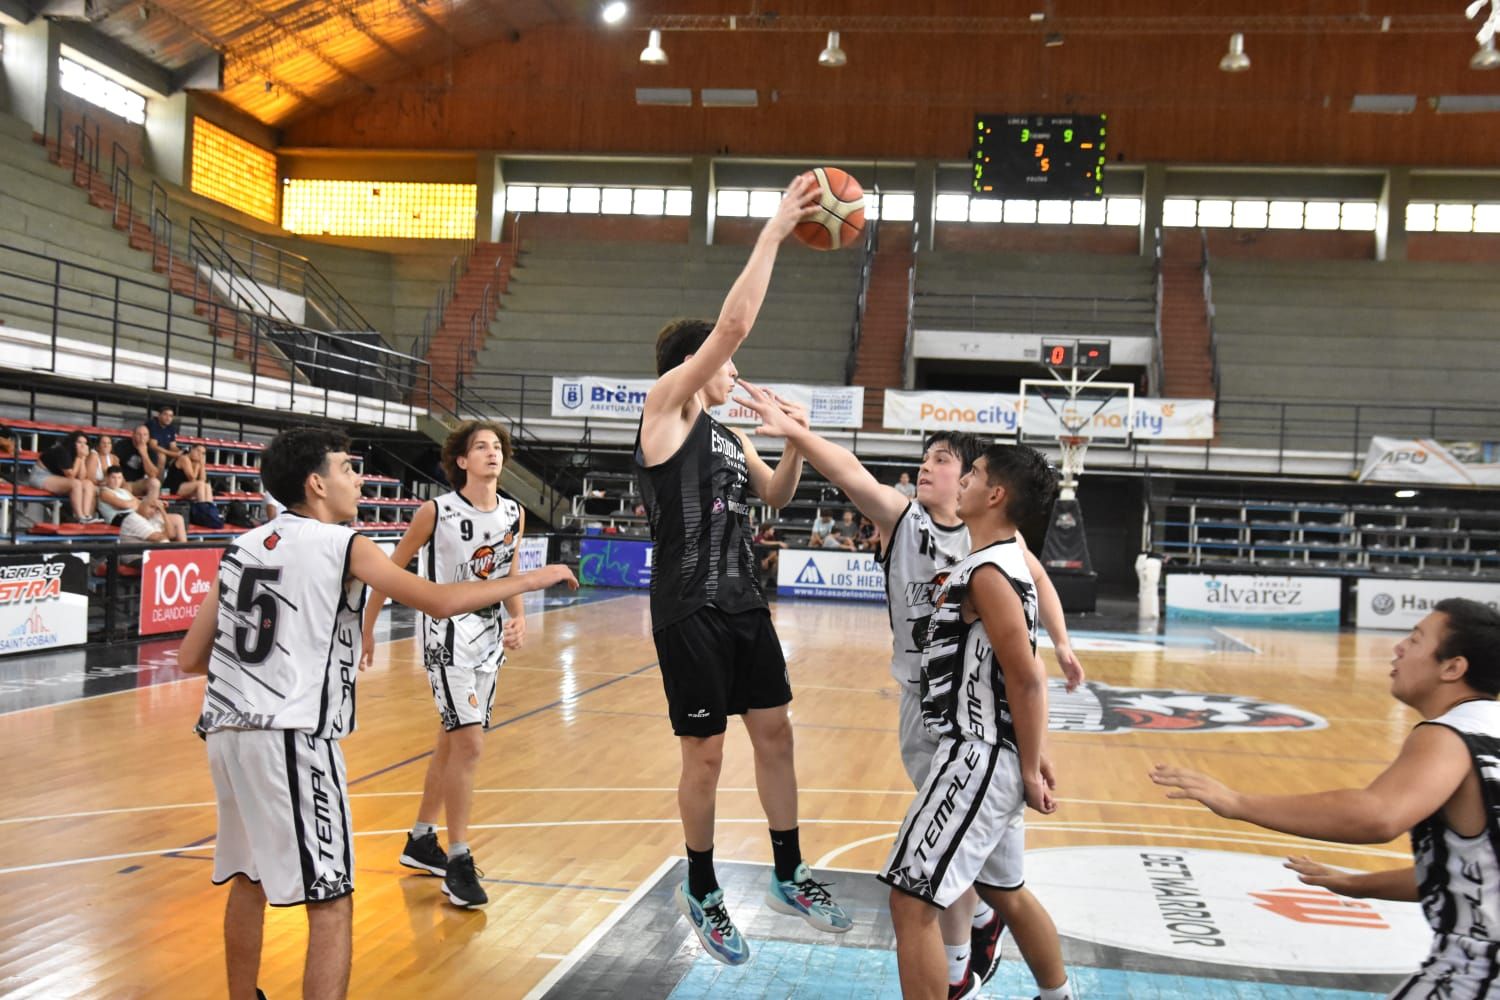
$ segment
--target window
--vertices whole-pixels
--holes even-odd
[[[1076,201],[1072,203],[1072,223],[1076,225],[1103,225],[1106,220],[1106,201],[1101,200],[1097,201]]]
[[[1347,231],[1375,231],[1378,215],[1378,207],[1376,202],[1344,202],[1341,207],[1340,228]]]
[[[1278,200],[1269,202],[1268,219],[1268,227],[1275,229],[1302,229],[1304,222],[1304,203],[1300,201]]]
[[[963,194],[944,193],[936,195],[935,204],[935,220],[941,222],[967,222],[969,217],[969,195]]]
[[[716,214],[720,217],[732,217],[739,218],[746,217],[748,213],[749,191],[734,189],[720,189],[717,193],[717,205]]]
[[[531,212],[537,210],[538,190],[535,185],[513,185],[506,185],[506,212]]]
[[[1019,199],[1007,199],[1005,203],[1005,219],[1007,223],[1029,224],[1037,222],[1037,202],[1033,200]]]
[[[664,214],[665,198],[666,193],[663,189],[655,188],[639,188],[634,190],[633,213],[639,215],[659,216]]]
[[[1269,202],[1261,200],[1235,200],[1233,208],[1233,216],[1232,223],[1235,228],[1266,228],[1268,222]]]
[[[220,202],[268,223],[276,223],[277,161],[275,155],[201,118],[195,117],[193,123],[190,189],[195,193]]]
[[[866,191],[863,197],[865,217],[868,222],[880,219],[879,210],[880,196],[874,192]]]
[[[665,208],[665,214],[669,216],[690,216],[692,209],[692,193],[690,189],[668,189],[666,193]]]
[[[78,62],[63,56],[59,60],[59,85],[63,91],[105,110],[133,124],[143,125],[145,121],[146,97]]]
[[[540,186],[537,190],[537,210],[541,212],[549,212],[564,213],[568,211],[569,201],[569,188],[560,186]]]
[[[1071,219],[1072,202],[1056,200],[1042,200],[1037,203],[1037,222],[1044,224],[1068,224]]]
[[[1406,210],[1405,225],[1406,230],[1410,232],[1432,232],[1436,226],[1436,205],[1432,203],[1409,203]]]
[[[597,187],[589,187],[582,186],[569,188],[569,194],[568,211],[573,214],[598,214],[601,196],[601,189]]]
[[[633,203],[633,191],[629,188],[603,188],[600,199],[600,210],[601,214],[624,215],[631,214]]]
[[[914,217],[914,195],[910,193],[889,193],[882,195],[880,209],[884,221],[911,221]]]
[[[1142,217],[1142,199],[1133,197],[1124,197],[1118,198],[1112,197],[1107,200],[1106,221],[1109,226],[1140,226]]]
[[[1473,226],[1474,205],[1470,204],[1438,204],[1436,218],[1436,229],[1441,232],[1472,232]]]
[[[1500,203],[1487,203],[1474,206],[1473,225],[1473,231],[1477,233],[1495,233],[1500,232]]]
[[[1232,202],[1224,199],[1200,199],[1197,204],[1197,226],[1205,228],[1226,228],[1231,225],[1232,217]]]
[[[1340,218],[1340,206],[1338,202],[1309,201],[1305,203],[1304,212],[1304,228],[1311,230],[1335,230],[1339,228]]]
[[[748,216],[756,218],[769,218],[775,215],[781,201],[782,193],[778,191],[766,190],[750,191],[748,206]]]
[[[1163,211],[1163,225],[1169,227],[1193,227],[1197,225],[1197,203],[1194,199],[1174,198],[1168,198],[1164,200]]]
[[[293,233],[386,238],[465,239],[475,236],[476,184],[288,179],[283,186],[282,226]]]
[[[997,223],[1003,221],[1003,202],[997,199],[979,198],[971,198],[969,202],[969,221],[977,223]]]

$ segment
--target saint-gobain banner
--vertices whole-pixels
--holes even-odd
[[[1357,581],[1355,625],[1360,628],[1408,631],[1430,613],[1437,602],[1452,597],[1472,599],[1500,610],[1500,583],[1397,579],[1378,577],[1362,577]]]
[[[1363,482],[1415,483],[1461,485],[1500,485],[1500,461],[1496,461],[1492,443],[1480,442],[1439,441],[1428,439],[1401,439],[1373,436],[1359,479]]]
[[[544,534],[538,535],[525,534],[522,539],[516,554],[516,559],[519,563],[518,572],[524,573],[539,569],[545,565],[548,551],[549,536]]]
[[[1019,432],[1023,400],[1018,394],[953,392],[937,390],[906,391],[888,390],[885,395],[883,425],[888,430],[958,430],[993,435],[1013,435]],[[1214,400],[1135,398],[1132,412],[1124,398],[1112,400],[1095,414],[1087,400],[1078,404],[1084,413],[1092,415],[1087,431],[1099,439],[1123,439],[1128,432],[1140,441],[1211,439],[1214,434]],[[1027,413],[1027,435],[1064,434],[1061,421],[1050,412],[1040,416]]]
[[[785,549],[779,555],[777,587],[779,595],[787,596],[853,600],[881,601],[885,599],[885,579],[882,567],[873,554],[823,549],[813,550]]]
[[[80,644],[87,640],[88,599],[87,594],[87,556],[82,554],[39,553],[0,556],[0,654],[47,649]]]
[[[1167,576],[1166,611],[1168,619],[1213,621],[1284,626],[1337,627],[1339,623],[1341,594],[1339,578],[1291,576],[1226,575],[1194,573],[1174,573]]]
[[[613,418],[639,420],[646,395],[654,381],[649,379],[609,379],[589,376],[553,378],[552,416],[563,417]],[[863,424],[863,386],[817,386],[781,383],[767,383],[762,386],[808,408],[811,425],[823,427],[858,428]],[[714,418],[729,424],[752,425],[759,422],[754,413],[731,402],[712,411]]]
[[[586,537],[580,540],[579,580],[582,585],[642,589],[650,587],[652,569],[653,545],[650,541],[612,539]]]

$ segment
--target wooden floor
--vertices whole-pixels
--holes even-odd
[[[353,997],[523,996],[669,856],[683,851],[674,801],[679,754],[666,720],[644,596],[631,595],[531,616],[528,647],[504,668],[480,774],[471,841],[493,902],[485,911],[461,912],[443,903],[435,880],[407,876],[395,863],[414,813],[436,720],[414,640],[387,643],[359,684],[360,730],[345,743],[357,841]],[[0,716],[5,777],[0,799],[0,995],[16,997],[205,997],[222,995],[221,913],[226,891],[208,882],[215,818],[203,744],[190,733],[203,693],[201,679],[184,680]],[[1030,817],[1028,846],[1181,844],[1282,855],[1299,843],[1166,801],[1145,775],[1153,761],[1191,764],[1251,788],[1292,792],[1365,782],[1390,759],[1414,719],[1387,695],[1391,635],[1232,630],[1247,652],[1170,646],[1082,654],[1091,679],[1114,685],[1236,693],[1295,705],[1328,718],[1329,728],[1306,733],[1054,733],[1062,807],[1052,818]],[[896,753],[896,690],[888,674],[889,633],[884,609],[873,605],[784,603],[774,610],[793,682],[804,852],[809,859],[844,868],[876,870],[912,795]],[[725,756],[716,851],[720,859],[769,861],[770,852],[744,730],[734,722]],[[262,985],[273,1000],[298,996],[305,920],[295,907],[269,915]],[[1367,867],[1389,866],[1407,849],[1399,844],[1347,850],[1304,844],[1328,862]]]

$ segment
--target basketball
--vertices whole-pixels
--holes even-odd
[[[820,209],[816,215],[798,224],[793,232],[804,245],[819,250],[837,250],[852,243],[864,230],[864,207],[863,190],[858,181],[845,171],[832,167],[819,167],[812,171],[821,189]]]

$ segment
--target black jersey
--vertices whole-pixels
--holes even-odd
[[[749,478],[744,451],[737,435],[703,411],[676,453],[656,466],[646,466],[637,434],[635,456],[641,491],[648,511],[654,547],[652,560],[651,605],[653,631],[668,626],[710,604],[727,613],[738,613],[768,606],[757,580],[746,499]]]

